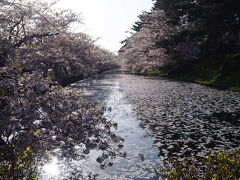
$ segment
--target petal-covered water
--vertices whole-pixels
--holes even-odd
[[[137,76],[121,73],[107,74],[97,78],[81,81],[68,87],[76,90],[76,95],[92,98],[102,106],[111,107],[112,111],[106,111],[104,116],[108,119],[118,123],[118,128],[116,133],[125,139],[123,150],[127,152],[127,159],[121,158],[117,158],[113,160],[113,166],[102,170],[96,160],[100,153],[92,150],[89,157],[83,160],[74,162],[78,167],[82,174],[87,174],[91,172],[98,175],[96,179],[154,179],[156,175],[152,171],[160,165],[162,159],[168,156],[173,156],[185,157],[194,154],[200,156],[210,151],[221,151],[239,148],[240,142],[240,94],[235,92],[219,90],[196,84],[176,81],[162,78],[153,78]],[[142,164],[138,157],[139,153],[144,154],[145,161]],[[60,176],[54,178],[60,180]],[[78,179],[81,179],[79,175]]]

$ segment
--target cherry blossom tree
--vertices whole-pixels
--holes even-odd
[[[118,126],[114,123],[106,120],[103,116],[104,109],[99,108],[95,103],[83,98],[79,98],[75,93],[69,90],[65,90],[59,83],[65,85],[71,82],[72,79],[76,80],[81,79],[99,72],[111,67],[115,66],[114,61],[115,55],[95,45],[95,41],[89,35],[82,33],[72,33],[70,27],[72,23],[80,23],[80,16],[68,10],[61,10],[55,11],[52,7],[56,2],[49,2],[22,0],[0,0],[0,175],[1,179],[33,179],[37,176],[38,172],[39,163],[47,153],[58,149],[59,153],[64,153],[73,158],[77,156],[81,158],[84,154],[88,154],[92,148],[98,149],[104,152],[101,163],[105,163],[105,159],[120,149],[113,146],[110,143],[117,143],[123,140],[110,131]],[[82,147],[81,151],[76,147]]]
[[[123,63],[123,67],[133,73],[143,73],[147,71],[153,70],[166,64],[168,60],[168,58],[165,52],[165,49],[156,47],[156,43],[161,40],[168,37],[167,35],[170,33],[170,29],[166,22],[166,18],[163,10],[157,10],[150,13],[146,13],[141,15],[141,19],[142,23],[139,31],[132,34],[132,36],[126,40],[125,44],[120,50],[119,57]]]

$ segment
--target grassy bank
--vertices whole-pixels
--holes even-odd
[[[151,76],[165,77],[169,77],[181,80],[203,84],[212,86],[220,88],[232,90],[236,91],[240,91],[240,53],[235,54],[231,54],[224,57],[217,56],[213,56],[207,59],[201,61],[195,62],[191,62],[169,66],[170,67],[164,67],[157,70],[146,72],[146,75]]]

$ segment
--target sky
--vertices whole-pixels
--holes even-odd
[[[84,25],[80,28],[79,28],[81,32],[84,32],[90,35],[94,38],[101,38],[97,42],[98,45],[115,53],[118,51],[121,46],[120,41],[126,39],[128,32],[132,26],[138,19],[138,15],[143,11],[150,11],[152,4],[152,0],[60,0],[57,6],[66,9],[70,9],[77,13],[81,13],[81,16],[83,20]]]

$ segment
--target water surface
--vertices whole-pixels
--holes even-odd
[[[144,179],[152,179],[156,178],[155,174],[145,169],[152,170],[160,166],[162,159],[169,156],[187,157],[193,154],[198,156],[202,156],[208,152],[230,150],[239,148],[240,142],[240,94],[235,92],[220,90],[196,84],[171,80],[163,78],[154,78],[138,76],[121,73],[109,73],[99,77],[81,81],[70,86],[68,88],[77,90],[76,95],[91,98],[98,102],[100,106],[111,107],[113,111],[106,111],[104,115],[107,119],[118,123],[118,129],[116,133],[125,139],[123,150],[127,152],[128,159],[118,158],[113,160],[114,164],[112,167],[102,170],[96,162],[99,152],[93,151],[90,153],[89,157],[83,160],[75,161],[75,165],[79,167],[80,174],[85,174],[89,173],[98,174],[97,179],[133,179],[137,180]],[[144,169],[140,161],[137,157],[139,153],[145,154]],[[60,179],[59,174],[55,179]],[[79,175],[77,179],[82,179]]]

